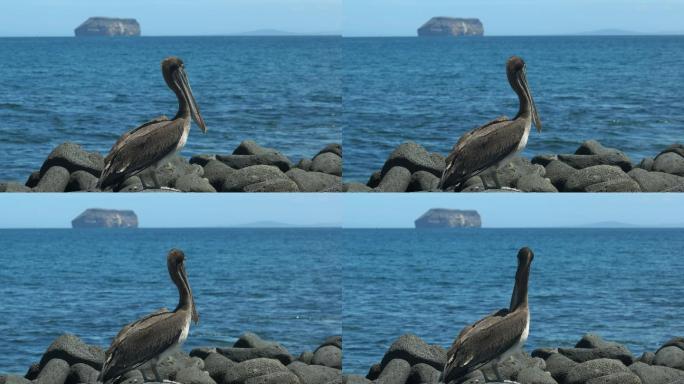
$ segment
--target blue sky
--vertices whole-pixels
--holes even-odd
[[[131,209],[138,215],[140,227],[152,228],[177,227],[227,227],[266,221],[272,221],[298,225],[341,224],[341,206],[334,195],[278,194],[143,194],[96,194],[80,193],[78,194],[3,194],[0,199],[0,228],[67,228],[71,226],[71,220],[88,208]]]
[[[684,11],[684,1],[678,0],[467,0],[344,0],[344,28],[343,32],[345,36],[370,36],[381,35],[404,36],[415,36],[417,28],[433,16],[476,17],[482,19],[487,35],[529,35],[572,34],[605,29],[619,29],[649,33],[659,33],[665,31],[682,31],[681,22]]]
[[[682,32],[681,17],[684,13],[684,1],[676,0],[401,0],[3,0],[0,15],[0,36],[71,36],[75,27],[91,16],[134,17],[140,21],[144,35],[206,35],[229,34],[262,29],[275,29],[299,33],[342,32],[347,36],[415,36],[417,28],[432,16],[477,17],[483,20],[488,35],[526,35],[571,34],[604,29],[620,29],[647,33]]]
[[[475,209],[479,211],[485,227],[541,227],[578,226],[600,222],[620,222],[650,226],[684,224],[684,194],[455,194],[206,194],[6,194],[0,197],[0,228],[70,228],[70,220],[88,208],[133,209],[138,214],[141,227],[209,227],[236,226],[264,221],[272,221],[298,225],[335,224],[353,228],[397,227],[402,228],[413,228],[413,221],[430,208]]]
[[[480,213],[485,227],[503,227],[508,228],[578,226],[603,222],[618,222],[648,226],[684,224],[684,194],[490,194],[357,194],[344,200],[344,226],[351,228],[384,228],[388,227],[411,228],[415,219],[431,208],[468,209],[475,209]]]
[[[129,17],[139,19],[143,35],[206,35],[229,34],[262,29],[274,29],[300,33],[340,32],[342,28],[341,0],[3,0],[0,15],[0,36],[73,36],[74,28],[91,16]]]

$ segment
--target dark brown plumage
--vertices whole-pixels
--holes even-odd
[[[515,56],[507,61],[507,76],[511,86],[518,96],[520,104],[519,112],[513,120],[501,117],[463,135],[454,147],[446,160],[446,167],[442,175],[439,186],[440,189],[454,188],[458,191],[469,178],[479,175],[487,169],[495,170],[506,164],[515,154],[525,148],[532,122],[541,132],[541,125],[531,93],[527,82],[525,64],[523,60]]]
[[[530,248],[522,248],[518,254],[518,269],[516,273],[516,280],[509,308],[500,310],[464,328],[453,343],[447,354],[447,362],[443,371],[442,378],[445,383],[455,381],[491,362],[495,364],[501,359],[524,345],[529,332],[529,314],[527,294],[530,267],[534,256]]]

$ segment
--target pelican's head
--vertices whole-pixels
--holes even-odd
[[[524,247],[519,250],[517,257],[518,259],[518,265],[520,266],[524,266],[529,267],[533,261],[534,255],[533,251],[529,248],[528,247]]]
[[[508,79],[511,86],[518,94],[520,96],[525,98],[530,107],[532,120],[538,132],[542,132],[542,124],[538,115],[536,105],[532,96],[526,76],[526,65],[523,59],[517,56],[512,56],[507,62],[506,66]]]
[[[195,123],[199,126],[203,133],[206,133],[207,129],[196,102],[185,71],[183,62],[179,57],[172,56],[163,60],[161,64],[163,76],[168,86],[178,95],[181,108],[185,108],[189,109],[190,114]]]
[[[170,274],[174,279],[177,285],[181,284],[185,291],[189,294],[189,298],[191,306],[192,319],[196,324],[199,319],[195,306],[194,299],[185,268],[185,257],[184,252],[178,249],[172,249],[167,256],[167,266]]]

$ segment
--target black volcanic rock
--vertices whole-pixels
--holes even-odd
[[[138,228],[138,220],[136,214],[130,210],[118,210],[96,209],[88,209],[72,221],[72,228]]]
[[[395,341],[393,343],[385,354],[380,364],[383,373],[390,362],[396,359],[400,359],[408,362],[409,367],[420,363],[424,363],[436,369],[441,370],[446,362],[447,358],[447,351],[436,345],[430,345],[414,334],[404,334]]]
[[[75,36],[78,37],[101,36],[140,36],[141,32],[140,26],[136,19],[131,19],[110,18],[102,17],[91,17],[75,29]]]
[[[431,209],[428,211],[415,221],[415,228],[450,228],[481,227],[481,219],[479,213],[474,210],[462,210],[440,209]]]
[[[431,19],[418,29],[418,36],[424,37],[427,36],[480,36],[484,35],[484,28],[482,22],[476,18],[462,18],[440,17],[434,17]]]
[[[341,370],[342,344],[341,336],[331,336],[324,340],[314,353],[308,351],[309,358],[295,361],[285,348],[277,342],[264,340],[252,333],[248,332],[241,336],[232,348],[201,347],[194,349],[188,354],[180,349],[168,355],[157,364],[158,374],[162,381],[189,384],[343,384],[349,382],[343,375]],[[51,344],[43,355],[39,364],[32,365],[25,377],[0,374],[0,384],[88,384],[95,383],[105,360],[105,351],[98,346],[86,344],[75,335],[66,334],[59,337]],[[145,365],[124,373],[116,382],[123,384],[157,383],[144,378],[148,375],[149,365]],[[371,384],[366,380],[352,382]],[[231,355],[234,359],[226,358],[226,354]]]

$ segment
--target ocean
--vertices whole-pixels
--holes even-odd
[[[175,95],[167,88],[161,74],[160,63],[166,56],[177,55],[185,61],[189,81],[208,127],[206,136],[193,125],[183,156],[205,153],[230,154],[242,140],[252,139],[263,146],[276,148],[296,163],[301,157],[311,158],[328,143],[341,143],[341,37],[142,37],[133,38],[0,38],[0,57],[4,57],[0,84],[0,180],[26,180],[30,173],[38,169],[52,149],[66,141],[76,142],[88,150],[106,154],[120,135],[155,117],[164,114],[171,118],[178,110]]]
[[[508,84],[505,71],[505,62],[513,54],[521,56],[527,62],[527,76],[543,125],[542,134],[532,131],[524,155],[528,157],[543,153],[573,153],[584,140],[595,139],[607,146],[622,149],[636,164],[644,157],[652,157],[671,144],[684,141],[684,72],[680,69],[684,59],[684,36],[596,37],[578,37],[390,38],[343,38],[344,65],[342,78],[344,86],[342,122],[345,148],[344,175],[346,180],[366,182],[373,171],[379,170],[393,149],[403,142],[411,140],[446,156],[462,134],[502,115],[514,118],[518,108],[518,99]]]
[[[684,72],[679,69],[684,59],[683,36],[633,37],[582,37],[390,38],[288,37],[162,37],[82,39],[68,38],[0,38],[0,56],[6,58],[0,80],[0,154],[0,180],[26,180],[56,145],[69,140],[80,144],[88,150],[106,153],[121,134],[158,115],[172,116],[176,110],[175,96],[165,87],[158,64],[165,56],[176,55],[185,60],[189,79],[209,129],[205,136],[194,127],[182,155],[231,152],[242,140],[253,139],[260,144],[280,150],[295,162],[304,157],[311,158],[327,143],[343,142],[345,148],[344,171],[345,180],[366,182],[370,174],[380,168],[395,146],[410,139],[431,150],[446,154],[463,133],[501,115],[515,116],[518,100],[506,81],[504,63],[513,53],[522,56],[528,64],[528,78],[545,128],[540,135],[533,131],[524,155],[573,152],[583,140],[593,139],[626,152],[635,163],[682,139],[684,126]]]
[[[684,126],[684,72],[679,69],[684,59],[683,36],[633,37],[582,37],[400,38],[278,37],[163,37],[82,39],[68,38],[0,38],[0,57],[5,57],[0,82],[0,180],[26,180],[57,144],[73,140],[91,151],[106,153],[117,138],[124,132],[160,114],[174,115],[177,101],[163,82],[158,64],[165,56],[178,55],[186,61],[188,76],[210,131],[205,135],[193,127],[183,156],[201,153],[229,153],[245,138],[279,150],[296,162],[303,157],[313,157],[327,142],[345,142],[344,179],[365,182],[371,173],[380,168],[393,148],[410,139],[445,155],[463,133],[501,115],[514,116],[517,110],[517,99],[507,82],[503,63],[514,53],[528,61],[528,78],[545,128],[541,135],[533,131],[524,155],[573,152],[583,140],[593,139],[626,152],[635,163],[682,139]]]
[[[166,254],[171,248],[178,247],[186,252],[186,268],[200,317],[199,324],[191,326],[189,337],[183,348],[187,351],[200,346],[230,346],[245,331],[255,332],[263,338],[280,342],[295,356],[305,350],[312,350],[328,336],[341,334],[341,279],[338,229],[158,229],[117,230],[97,229],[36,230],[0,230],[1,267],[0,274],[3,320],[0,324],[0,373],[24,374],[32,363],[37,362],[52,341],[65,332],[76,334],[86,342],[106,347],[122,326],[162,307],[174,309],[178,300],[178,293],[167,273]]]
[[[448,347],[462,327],[509,304],[519,247],[530,246],[535,252],[530,285],[531,332],[526,348],[572,346],[585,332],[595,332],[610,340],[626,344],[635,355],[655,350],[667,339],[684,334],[681,312],[684,302],[681,277],[684,272],[684,229],[478,229],[456,230],[372,229],[146,229],[133,230],[57,229],[49,230],[0,230],[1,268],[0,275],[4,322],[0,322],[0,373],[24,373],[56,337],[68,331],[88,342],[105,347],[123,325],[161,307],[175,308],[178,293],[168,277],[165,262],[166,252],[174,246],[186,251],[187,269],[201,321],[192,327],[184,350],[202,346],[230,346],[245,330],[282,343],[294,356],[319,344],[327,335],[342,334],[344,339],[344,368],[347,373],[365,374],[399,336],[410,331],[431,343]]]
[[[414,333],[427,341],[448,348],[464,326],[509,305],[517,262],[516,256],[519,248],[529,245],[535,253],[531,271],[529,297],[531,317],[530,335],[525,349],[529,352],[538,347],[573,347],[584,333],[595,332],[609,340],[624,343],[638,356],[645,351],[654,351],[668,339],[684,334],[684,322],[681,318],[684,296],[681,280],[684,269],[684,229],[473,229],[457,230],[369,229],[344,231],[343,276],[343,303],[344,366],[345,372],[365,375],[372,364],[379,362],[392,342],[405,333]]]

